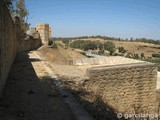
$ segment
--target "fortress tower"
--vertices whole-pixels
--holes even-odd
[[[49,27],[49,38],[53,37],[52,36],[52,29],[53,28]]]
[[[48,43],[48,42],[51,37],[51,26],[50,28],[49,24],[37,24],[36,27],[36,29],[39,33],[42,40],[43,45],[44,44]]]

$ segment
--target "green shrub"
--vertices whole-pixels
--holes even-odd
[[[115,44],[112,42],[105,42],[104,45],[104,49],[110,52],[110,56],[111,55],[115,52]]]
[[[144,53],[141,53],[141,58],[145,58],[145,57]]]
[[[139,54],[134,54],[133,57],[135,59],[139,59],[140,58]]]
[[[128,51],[123,48],[124,47],[119,47],[118,49],[120,53],[126,53]]]
[[[88,40],[77,40],[79,41],[75,41],[70,44],[71,49],[72,48],[76,48],[81,49],[86,51],[89,50],[96,50],[97,48],[97,47],[96,43]]]
[[[160,54],[152,54],[152,57],[160,58]]]
[[[48,46],[51,46],[53,43],[53,41],[51,40],[48,41]]]

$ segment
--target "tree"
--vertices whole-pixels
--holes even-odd
[[[160,58],[160,54],[152,54],[152,57]]]
[[[16,1],[14,0],[5,0],[6,3],[11,13],[15,13],[15,5]]]
[[[48,41],[48,46],[49,46],[53,45],[53,41],[51,40]]]
[[[130,41],[133,41],[133,37],[132,38],[131,36]]]
[[[81,49],[86,51],[89,50],[96,50],[97,48],[97,47],[96,43],[88,40],[77,40],[79,41],[75,41],[70,44],[70,47],[75,48]]]
[[[124,47],[119,47],[118,49],[120,53],[126,53],[128,51],[123,48]]]
[[[29,25],[28,20],[29,12],[25,5],[25,0],[18,0],[16,3],[16,11],[15,11],[17,15],[20,19],[23,24],[24,22],[24,27],[25,31],[29,29],[30,23]]]
[[[99,50],[104,50],[103,45],[101,42],[99,45]]]
[[[29,12],[25,5],[25,0],[6,0],[6,2],[8,6],[11,13],[19,17],[21,22],[23,23],[24,31],[27,31],[29,29],[30,23],[29,25],[28,20]]]
[[[134,58],[133,56],[134,59],[139,59],[140,58],[139,54],[134,54]]]
[[[104,49],[109,51],[110,53],[111,56],[115,51],[115,44],[111,42],[105,42],[104,45]]]
[[[18,0],[16,3],[17,11],[16,11],[19,16],[21,20],[21,21],[25,21],[26,16],[28,15],[28,11],[25,6],[25,0]]]

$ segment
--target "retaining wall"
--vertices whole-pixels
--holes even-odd
[[[145,61],[141,61],[133,59],[123,57],[119,56],[106,56],[108,57],[104,56],[99,56],[101,57],[91,58],[84,58],[72,60],[70,60],[70,65],[79,65],[79,66],[83,65],[81,66],[86,65],[104,65],[102,66],[107,65],[117,65],[124,64],[128,63],[126,64],[139,63],[143,62]]]
[[[84,87],[87,91],[100,98],[108,105],[116,111],[118,112],[131,114],[136,113],[143,113],[147,114],[148,113],[152,114],[157,112],[158,103],[156,101],[156,92],[157,72],[157,66],[154,64],[146,62],[141,62],[143,63],[126,64],[120,65],[115,65],[100,67],[94,67],[87,70],[87,73],[90,78],[89,80],[85,82]]]

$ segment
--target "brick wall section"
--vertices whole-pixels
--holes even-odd
[[[0,95],[2,92],[2,90],[4,86],[10,69],[16,55],[17,50],[16,33],[15,26],[11,16],[8,9],[5,4],[3,0],[0,0]]]
[[[98,67],[87,69],[87,73],[90,78],[85,84],[84,87],[90,92],[96,96],[101,98],[105,103],[114,109],[118,112],[125,113],[131,113],[129,114],[138,113],[156,113],[157,111],[156,95],[155,93],[156,89],[157,73],[157,66],[151,63],[145,62],[144,63],[140,63],[130,64],[115,66]]]

